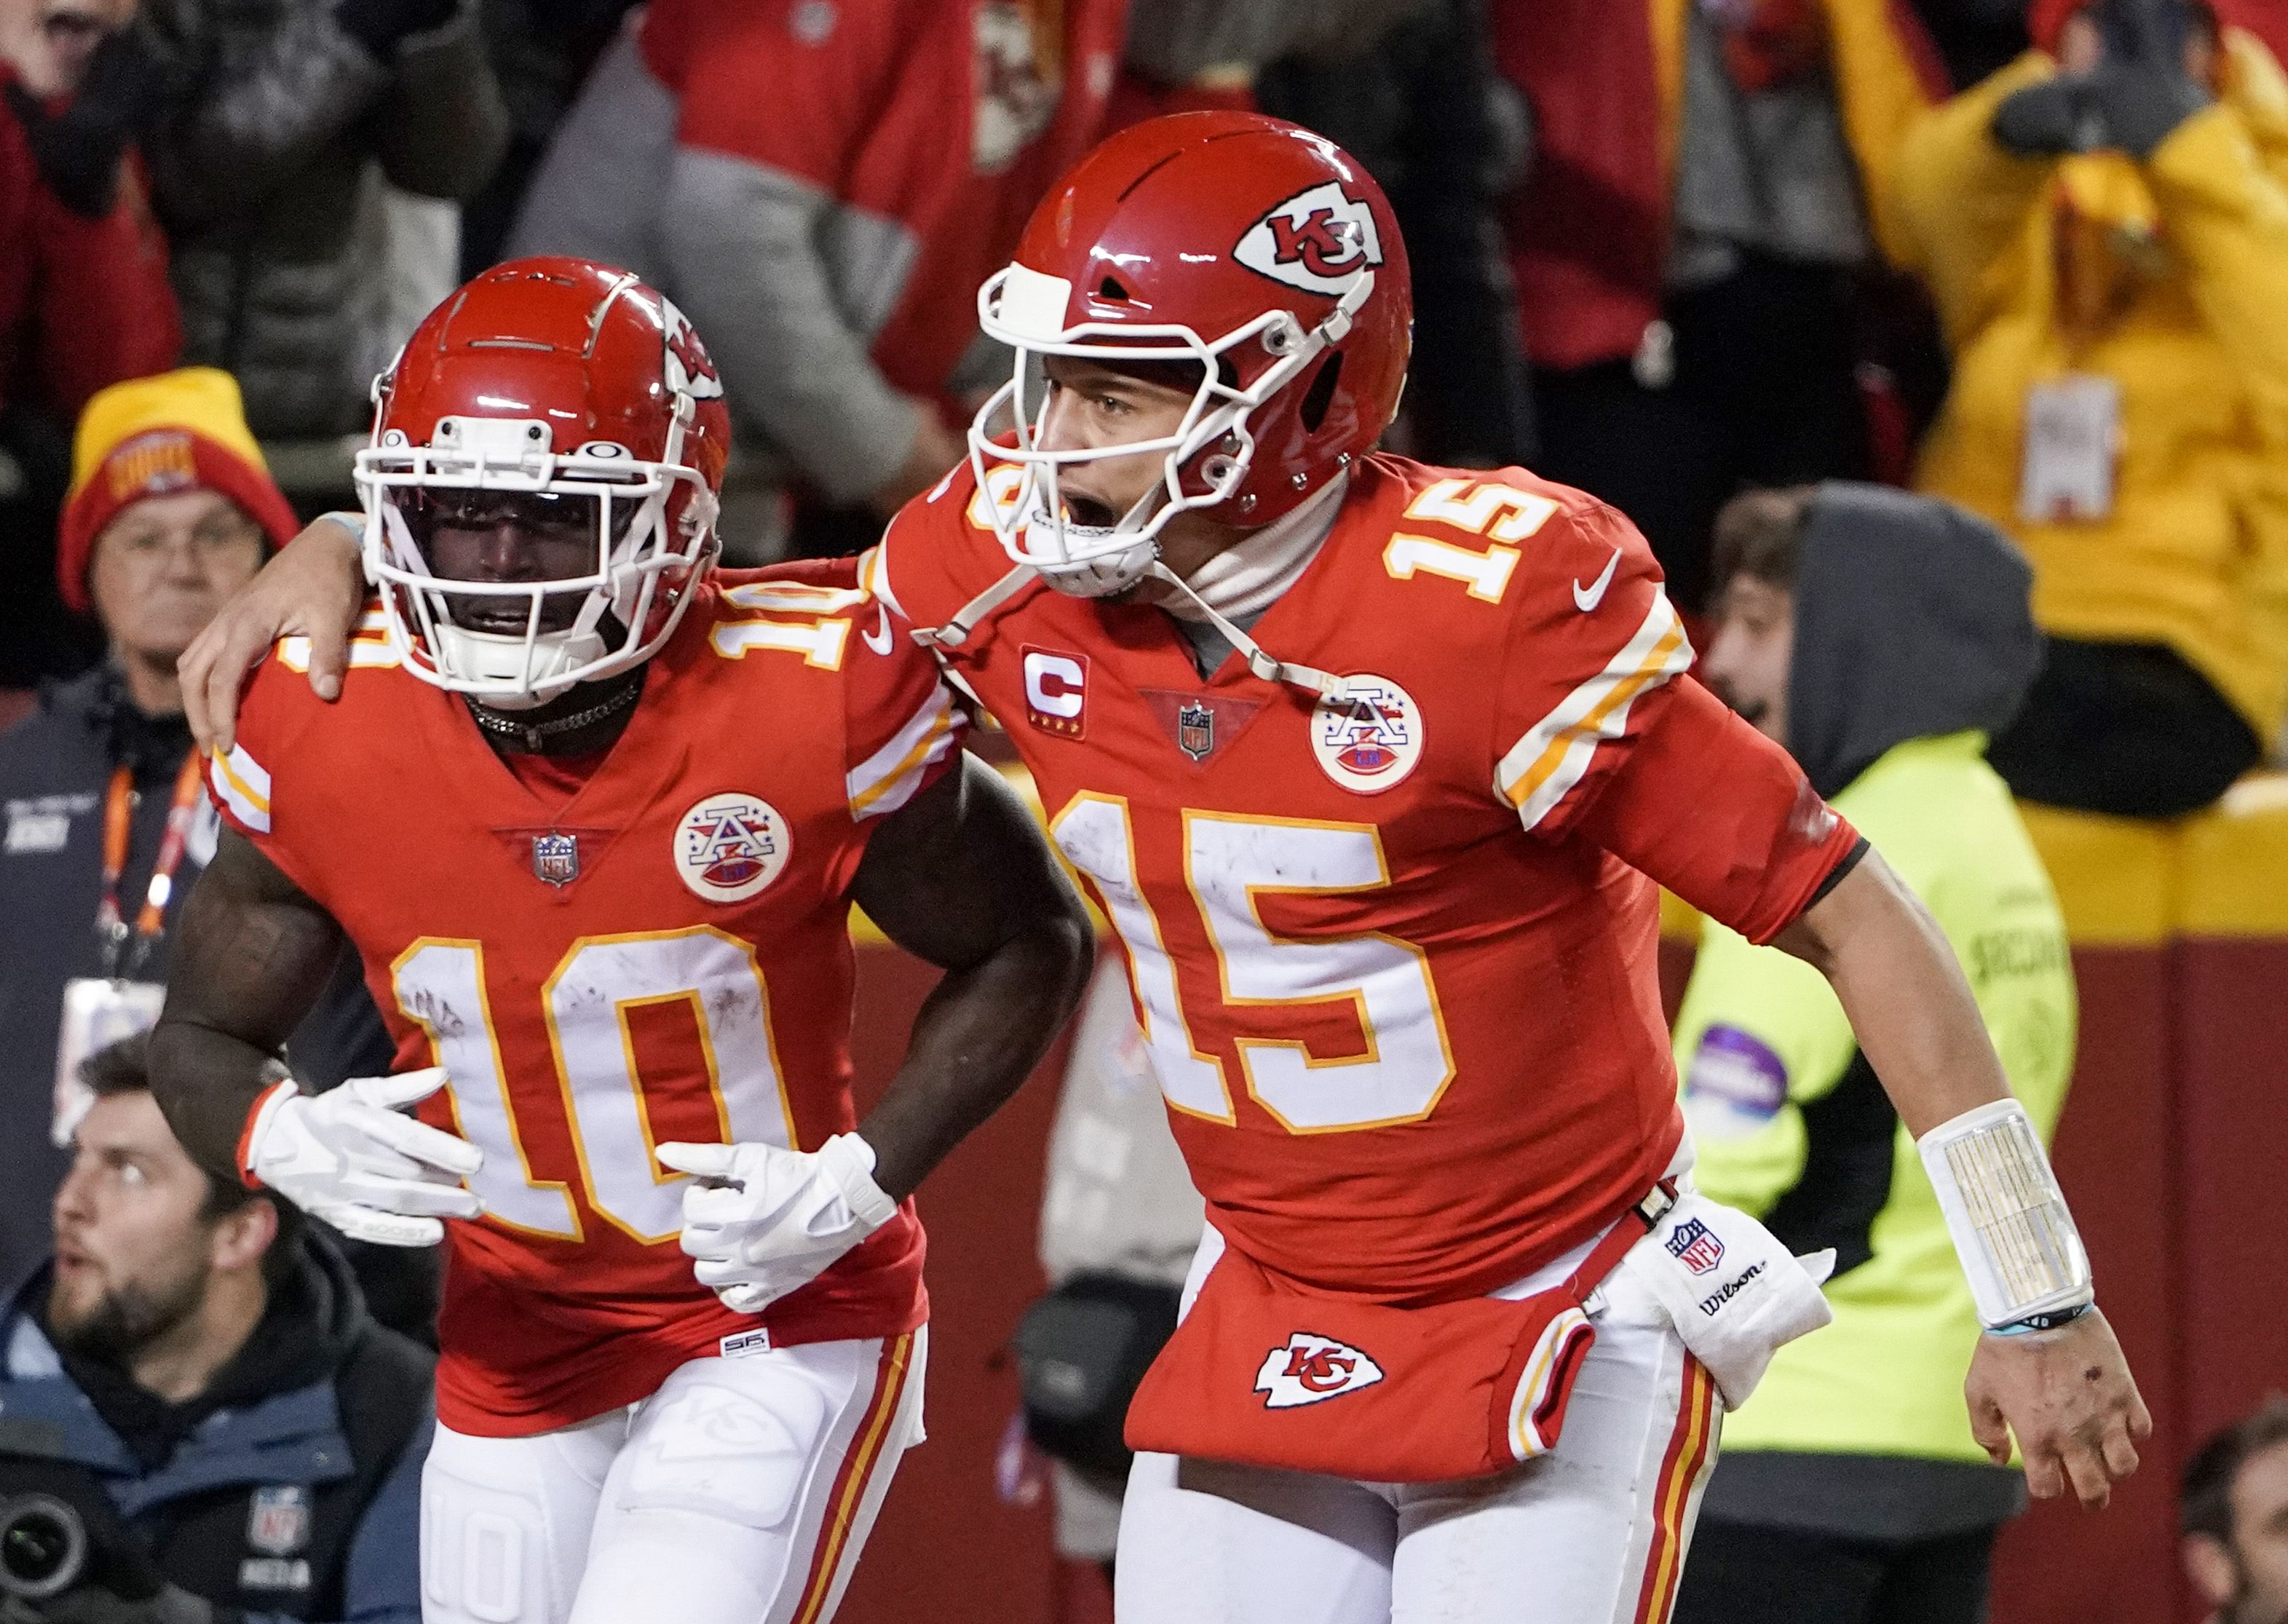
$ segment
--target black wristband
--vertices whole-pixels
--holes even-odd
[[[2094,1306],[2093,1302],[2082,1303],[2067,1309],[2030,1315],[2004,1326],[1990,1328],[1989,1334],[2005,1335],[2048,1331],[2062,1327],[2087,1313]]]
[[[1823,899],[1857,867],[1871,848],[1869,840],[1862,835],[1851,848],[1834,866],[1805,903],[1803,911],[1807,912]]]

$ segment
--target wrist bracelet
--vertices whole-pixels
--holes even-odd
[[[2085,1303],[2057,1311],[2033,1314],[2005,1326],[1989,1328],[1986,1334],[2003,1336],[2024,1335],[2059,1328],[2080,1318],[2094,1306],[2093,1303]]]

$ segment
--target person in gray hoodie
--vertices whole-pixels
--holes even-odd
[[[2024,1504],[2024,1485],[1964,1409],[1964,1377],[1982,1329],[1920,1157],[1823,977],[1776,949],[1758,947],[1711,923],[1675,1029],[1676,1053],[1703,1191],[1757,1215],[1797,1254],[1833,1248],[1832,1326],[1782,1349],[1753,1398],[1728,1418],[1674,1617],[1678,1624],[1972,1624],[1983,1618],[1988,1560],[1998,1529]],[[1714,628],[1701,674],[1747,720],[1794,755],[1814,788],[1878,846],[1946,931],[2016,1095],[2045,1137],[2056,1122],[2072,1066],[2077,1003],[2062,915],[2006,785],[1983,759],[1987,739],[2017,710],[2040,660],[2025,559],[1997,528],[1947,503],[1870,486],[1833,484],[1738,497],[1719,519]]]

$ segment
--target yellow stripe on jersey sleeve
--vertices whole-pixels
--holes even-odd
[[[1664,592],[1656,590],[1644,621],[1604,669],[1578,685],[1522,735],[1496,766],[1496,789],[1517,810],[1523,827],[1533,829],[1586,774],[1599,743],[1623,735],[1630,706],[1638,696],[1688,669],[1692,653],[1682,626]]]
[[[258,833],[268,833],[271,828],[270,800],[271,777],[240,743],[226,754],[211,757],[210,780],[220,798],[246,827]]]
[[[892,812],[910,799],[932,766],[957,747],[963,722],[943,685],[934,685],[921,707],[885,745],[846,775],[846,788],[854,820]]]

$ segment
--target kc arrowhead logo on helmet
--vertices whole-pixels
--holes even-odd
[[[1381,265],[1383,257],[1378,228],[1368,203],[1347,196],[1339,183],[1330,180],[1283,201],[1246,231],[1234,249],[1234,256],[1243,265],[1282,282],[1317,293],[1339,295],[1347,289],[1350,278],[1362,269]]]
[[[716,367],[687,317],[671,302],[662,298],[665,333],[663,370],[670,389],[683,389],[695,400],[719,398],[725,393]]]

